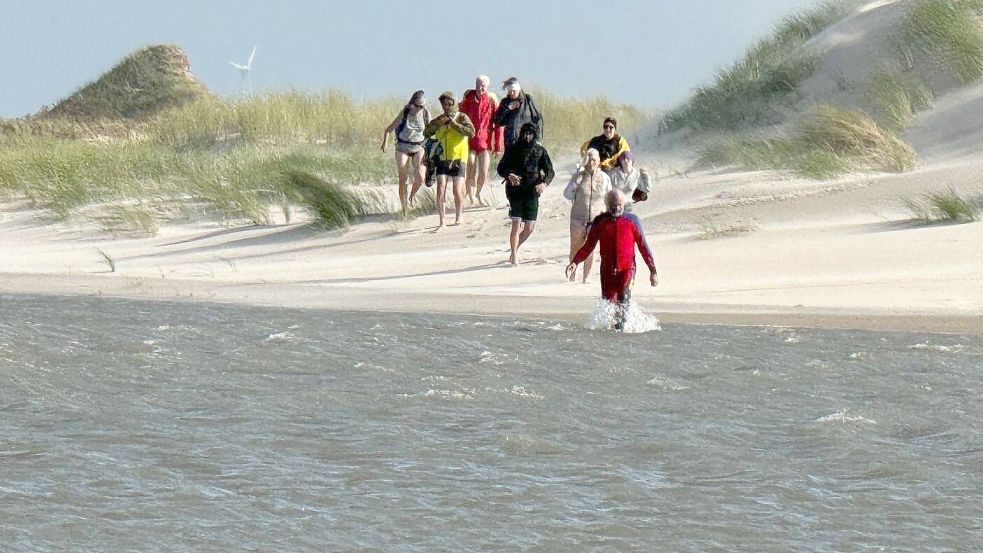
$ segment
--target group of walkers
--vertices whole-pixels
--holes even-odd
[[[443,112],[432,119],[423,90],[416,91],[401,111],[385,130],[381,148],[385,153],[390,135],[395,135],[397,167],[400,201],[403,212],[407,212],[420,188],[428,178],[428,170],[435,179],[439,221],[438,230],[444,226],[444,205],[448,185],[452,191],[455,207],[455,225],[460,223],[465,195],[470,205],[488,205],[481,195],[486,183],[493,155],[502,155],[507,147],[518,142],[522,124],[531,123],[536,126],[537,136],[542,137],[542,116],[532,97],[523,91],[518,79],[511,77],[503,85],[506,95],[502,103],[489,90],[490,78],[483,75],[476,77],[475,88],[466,91],[459,103],[453,91],[443,92],[438,99]]]
[[[417,90],[385,131],[381,148],[385,152],[390,135],[395,135],[395,153],[401,206],[405,215],[423,184],[431,177],[435,180],[439,230],[445,226],[445,206],[447,187],[451,188],[454,201],[455,225],[460,224],[465,197],[470,204],[487,205],[482,196],[493,155],[502,154],[495,171],[503,179],[511,219],[509,263],[517,265],[519,249],[533,232],[538,215],[540,196],[556,177],[551,158],[542,143],[544,130],[543,117],[531,96],[523,90],[517,78],[511,77],[502,84],[506,95],[501,102],[489,91],[490,79],[483,75],[476,77],[475,88],[466,91],[459,103],[453,92],[444,92],[438,97],[443,113],[431,119],[424,92]],[[576,266],[583,262],[582,281],[587,282],[593,262],[593,249],[600,242],[602,296],[624,307],[633,277],[636,245],[650,270],[652,287],[658,283],[654,262],[637,217],[631,214],[632,203],[646,200],[652,188],[648,171],[637,166],[628,141],[617,132],[617,120],[608,116],[602,123],[602,133],[585,142],[580,149],[582,163],[564,189],[564,197],[572,202],[570,217],[570,253],[567,277],[576,281]]]

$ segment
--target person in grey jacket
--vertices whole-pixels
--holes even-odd
[[[536,126],[538,140],[543,140],[543,120],[542,115],[531,96],[523,91],[517,78],[511,76],[503,85],[507,95],[500,103],[495,118],[495,123],[505,129],[505,145],[508,146],[519,142],[521,138],[520,131],[524,124],[531,123]]]

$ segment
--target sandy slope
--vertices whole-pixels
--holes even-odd
[[[654,198],[638,208],[657,256],[662,282],[656,289],[636,283],[635,297],[667,321],[733,322],[966,331],[983,329],[983,255],[983,224],[920,226],[909,222],[901,199],[953,184],[966,193],[983,194],[983,164],[968,156],[924,161],[917,171],[903,175],[857,175],[831,182],[787,180],[772,174],[703,172],[661,177]],[[233,227],[210,224],[165,226],[155,238],[117,238],[62,223],[50,223],[39,213],[8,204],[0,220],[0,290],[7,292],[76,293],[148,298],[185,298],[276,305],[353,309],[551,315],[578,319],[591,310],[599,286],[567,283],[562,275],[568,249],[567,202],[561,198],[559,179],[546,195],[540,223],[517,268],[507,266],[507,225],[505,206],[466,211],[464,224],[434,234],[435,216],[397,224],[390,221],[368,221],[346,231],[324,232],[301,224]],[[701,237],[710,219],[720,228],[755,225],[758,229],[731,236]],[[114,260],[114,273],[100,250]],[[660,167],[658,159],[650,156],[647,164]]]

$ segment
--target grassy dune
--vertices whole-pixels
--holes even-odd
[[[393,98],[360,101],[343,92],[331,91],[323,94],[274,93],[230,102],[208,94],[135,123],[109,118],[91,120],[53,116],[0,122],[0,194],[27,198],[36,206],[66,217],[88,211],[87,206],[106,203],[109,214],[95,210],[110,225],[154,232],[161,221],[189,211],[174,206],[194,205],[196,214],[268,223],[271,205],[280,205],[287,214],[294,205],[310,211],[321,224],[330,227],[344,226],[367,214],[395,214],[384,193],[395,180],[391,149],[385,155],[378,149],[384,129],[400,110],[403,101]],[[556,153],[575,152],[580,143],[598,132],[603,116],[615,115],[624,129],[639,128],[649,122],[645,113],[630,106],[620,106],[602,98],[577,99],[536,92],[537,100],[546,120],[547,146]],[[425,202],[413,215],[429,212]]]
[[[851,170],[905,171],[913,167],[915,154],[895,133],[903,131],[921,111],[929,108],[939,90],[938,71],[950,73],[958,82],[970,83],[983,75],[983,0],[915,0],[906,10],[888,45],[884,58],[870,60],[871,74],[863,83],[850,83],[850,91],[860,99],[861,107],[798,105],[800,84],[813,73],[817,59],[803,52],[801,46],[811,37],[848,14],[862,2],[845,0],[824,2],[811,10],[792,15],[776,27],[772,35],[756,44],[732,67],[718,74],[713,84],[698,90],[688,102],[668,113],[661,123],[662,132],[687,128],[698,133],[725,133],[725,137],[703,151],[700,162],[710,165],[734,165],[747,169],[790,170],[804,176],[825,180]],[[781,123],[785,129],[779,132],[758,130]],[[853,142],[865,136],[862,148]]]

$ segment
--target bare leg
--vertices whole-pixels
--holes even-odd
[[[475,163],[476,157],[476,153],[473,151],[469,151],[468,160],[466,171],[465,182],[468,205],[474,205],[474,201],[475,199],[473,194],[475,186],[475,179],[476,175],[475,171],[477,163]]]
[[[463,206],[463,202],[465,193],[465,178],[461,176],[450,178],[451,184],[453,188],[453,192],[455,207],[455,220],[454,224],[456,225],[460,224]]]
[[[523,221],[523,225],[522,230],[518,238],[518,243],[516,247],[516,251],[529,238],[533,232],[535,225],[535,221]]]
[[[395,159],[398,177],[399,197],[403,215],[407,215],[408,201],[408,196],[407,183],[409,176],[410,157],[404,153],[397,150],[395,153]]]
[[[410,159],[410,163],[411,167],[407,170],[408,175],[407,180],[412,173],[413,180],[413,184],[408,198],[408,202],[411,206],[414,203],[415,197],[424,182],[426,169],[422,162],[423,152],[419,152]]]
[[[517,251],[520,244],[519,236],[520,237],[523,224],[521,219],[513,218],[511,222],[510,243],[511,253],[509,261],[513,266],[517,265]]]
[[[477,156],[477,167],[473,168],[476,173],[476,182],[475,199],[479,205],[486,205],[481,196],[482,190],[487,180],[488,172],[490,168],[491,158],[491,150],[487,150],[480,152]],[[469,172],[472,171],[472,165],[469,163]]]
[[[448,177],[445,175],[438,175],[436,179],[436,204],[439,221],[439,226],[434,230],[439,230],[444,227],[445,207],[446,193]]]
[[[570,229],[570,251],[569,262],[572,262],[578,250],[579,250],[586,240],[587,233],[586,228],[579,224],[573,224],[572,222]],[[576,279],[576,267],[568,279],[573,283]]]

